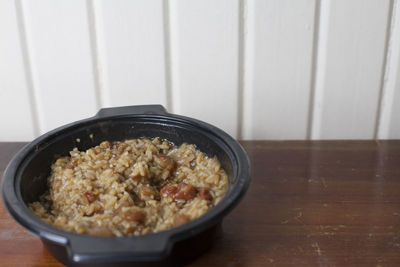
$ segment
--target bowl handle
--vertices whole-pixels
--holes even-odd
[[[132,106],[126,106],[118,107],[104,108],[100,109],[96,115],[97,117],[116,116],[120,115],[139,114],[158,114],[162,115],[167,114],[167,112],[165,108],[161,105],[136,105]]]
[[[75,236],[69,239],[68,246],[68,255],[73,262],[79,263],[110,262],[139,261],[159,261],[165,258],[170,252],[173,244],[165,236],[151,235],[145,235],[147,236],[125,237],[105,237],[83,236]]]

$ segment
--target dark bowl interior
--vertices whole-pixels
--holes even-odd
[[[30,203],[38,200],[39,196],[43,194],[47,189],[47,178],[50,172],[50,167],[55,160],[59,157],[69,155],[69,151],[76,147],[81,151],[97,145],[101,142],[106,140],[111,141],[122,141],[127,139],[145,137],[151,138],[156,137],[168,140],[176,145],[180,145],[184,142],[194,144],[203,152],[210,156],[216,156],[227,173],[229,178],[230,184],[235,183],[234,178],[234,172],[235,158],[224,142],[206,130],[196,127],[189,122],[153,115],[139,116],[127,116],[94,120],[74,126],[47,138],[33,148],[35,152],[29,154],[28,158],[24,161],[26,165],[20,168],[21,172],[20,188],[22,197],[25,203]]]

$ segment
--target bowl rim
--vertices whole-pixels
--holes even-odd
[[[192,118],[169,113],[161,106],[154,107],[146,106],[135,106],[101,109],[95,116],[67,124],[45,133],[26,145],[12,158],[3,175],[1,192],[4,205],[13,218],[25,228],[42,238],[67,247],[69,256],[75,262],[90,262],[110,259],[110,255],[115,254],[118,250],[105,253],[106,247],[85,248],[85,244],[91,242],[95,244],[108,243],[112,240],[117,240],[121,246],[132,246],[132,243],[139,243],[150,249],[150,253],[139,248],[128,251],[119,251],[118,257],[127,260],[137,259],[146,260],[160,260],[169,254],[173,245],[177,242],[201,233],[217,223],[238,204],[247,190],[251,179],[250,161],[243,147],[234,139],[224,131],[208,123]],[[44,222],[30,211],[22,198],[20,186],[22,172],[28,163],[35,157],[35,153],[44,149],[51,143],[65,136],[69,132],[87,125],[94,125],[102,121],[127,118],[149,121],[167,121],[194,127],[210,138],[227,153],[231,161],[236,159],[236,165],[232,161],[233,173],[232,179],[236,178],[235,183],[217,205],[198,218],[180,226],[156,233],[151,233],[139,236],[105,237],[77,234],[56,228]],[[113,110],[124,108],[131,111],[133,107],[150,107],[150,111],[137,114],[130,112],[125,114],[118,112],[113,114]],[[101,251],[104,253],[97,253],[96,249]]]

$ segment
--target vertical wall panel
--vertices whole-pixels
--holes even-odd
[[[163,4],[162,0],[149,1],[143,0],[104,0],[100,2],[94,1],[98,36],[97,42],[99,50],[100,65],[104,94],[104,105],[108,106],[158,103],[166,105],[167,96],[164,53]]]
[[[33,82],[37,99],[39,114],[39,124],[41,132],[46,131],[63,124],[89,116],[93,115],[97,109],[96,104],[96,97],[94,87],[92,62],[90,48],[88,19],[87,14],[86,1],[74,0],[67,1],[55,0],[40,0],[34,1],[24,0],[23,5],[26,27],[28,45],[33,74]]]
[[[316,2],[307,0],[295,1],[276,1],[272,0],[264,1],[249,0],[247,9],[248,13],[245,58],[244,116],[243,133],[244,139],[305,139],[307,134],[311,81],[314,22]]]
[[[174,112],[193,117],[212,123],[236,136],[237,128],[238,77],[239,5],[238,0],[234,1],[229,0],[181,1],[172,0],[170,8],[172,79]]]
[[[321,19],[318,54],[317,73],[313,122],[312,138],[319,139],[369,139],[374,137],[377,110],[378,106],[385,50],[386,34],[388,24],[390,0],[366,0],[348,1],[342,0],[338,1],[322,0],[321,9]]]
[[[32,110],[30,104],[27,77],[24,69],[21,39],[17,21],[17,14],[15,1],[11,0],[0,1],[0,34],[1,38],[0,45],[0,126],[1,124],[0,137],[0,141],[30,141],[34,136],[34,130]]]
[[[392,20],[391,38],[390,38],[388,50],[388,55],[383,92],[379,124],[378,134],[377,138],[382,139],[394,138],[399,140],[400,136],[400,2],[396,0],[394,6],[394,10]]]

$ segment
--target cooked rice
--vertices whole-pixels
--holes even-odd
[[[61,229],[75,233],[102,236],[114,236],[139,235],[162,231],[182,224],[195,219],[202,215],[217,204],[224,196],[228,187],[228,180],[225,172],[221,167],[216,157],[210,158],[200,151],[193,145],[185,143],[178,147],[164,140],[142,138],[128,140],[121,142],[112,142],[105,141],[95,147],[82,152],[75,148],[70,152],[70,156],[59,158],[51,167],[52,171],[48,181],[49,190],[36,202],[30,204],[30,209],[39,217],[46,222]]]

